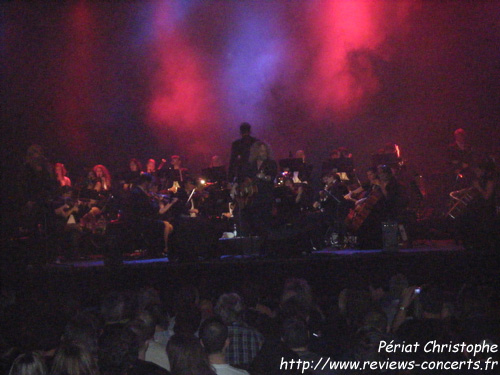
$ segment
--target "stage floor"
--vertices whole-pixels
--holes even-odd
[[[357,249],[343,249],[327,248],[289,257],[281,257],[277,258],[258,255],[236,255],[232,254],[222,255],[214,259],[185,262],[183,264],[189,263],[206,264],[235,261],[240,262],[285,261],[313,261],[320,258],[324,261],[327,258],[352,257],[373,257],[379,255],[387,255],[400,256],[412,254],[420,254],[423,256],[427,254],[446,253],[452,252],[459,253],[464,251],[463,247],[450,240],[444,240],[440,241],[426,241],[415,245],[411,248],[402,248],[395,251],[386,251],[382,249],[361,250]],[[150,257],[140,252],[124,254],[122,261],[123,266],[130,267],[135,267],[148,266],[153,264],[162,265],[175,266],[177,262],[170,261],[168,257],[160,257],[158,258]],[[56,260],[45,267],[54,268],[89,268],[104,267],[106,264],[102,255],[95,255],[84,259],[63,261],[65,260]]]

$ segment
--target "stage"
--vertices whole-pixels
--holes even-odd
[[[26,292],[65,296],[77,294],[82,303],[95,304],[104,292],[114,290],[136,290],[143,287],[153,287],[170,298],[181,285],[196,285],[206,297],[217,297],[221,292],[238,290],[249,285],[263,289],[266,295],[278,296],[285,280],[290,277],[299,277],[308,280],[312,287],[328,299],[333,298],[345,287],[365,288],[369,285],[386,285],[391,276],[400,273],[406,275],[411,285],[438,284],[457,292],[464,283],[496,285],[499,280],[500,259],[498,254],[477,252],[473,254],[449,240],[417,242],[412,248],[395,251],[346,249],[340,250],[329,248],[288,257],[253,255],[224,255],[216,259],[180,262],[170,261],[167,257],[157,258],[145,258],[141,253],[123,255],[122,262],[104,260],[103,256],[90,259],[70,261],[56,261],[45,264],[12,264],[4,266],[4,286]]]

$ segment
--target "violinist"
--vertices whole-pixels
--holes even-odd
[[[277,202],[277,210],[279,219],[286,224],[292,224],[299,221],[301,218],[301,212],[304,205],[304,188],[302,184],[294,184],[292,178],[289,177],[284,179],[283,187],[275,190],[279,191]]]
[[[51,228],[51,236],[60,246],[60,250],[59,250],[66,259],[73,259],[77,253],[79,240],[81,236],[81,230],[77,223],[80,215],[80,209],[79,202],[73,199],[73,189],[69,186],[62,186],[60,189],[60,196],[53,200],[52,203],[53,214],[50,221],[49,225]]]
[[[177,203],[173,207],[171,211],[175,221],[180,218],[194,218],[200,216],[200,206],[202,203],[203,198],[203,194],[201,190],[197,187],[194,179],[190,177],[187,177],[183,184],[181,189],[177,190],[175,195],[177,199]]]
[[[327,216],[333,218],[337,207],[343,200],[344,195],[348,193],[346,186],[342,182],[340,177],[336,172],[330,171],[323,176],[322,180],[324,183],[324,189],[319,192],[319,198],[315,203],[314,201],[313,207],[321,211],[321,212],[325,212]]]
[[[171,208],[175,201],[168,203],[158,200],[150,194],[150,190],[153,178],[149,173],[144,173],[139,176],[136,184],[131,190],[130,195],[125,203],[122,216],[129,229],[138,236],[143,232],[157,247],[153,246],[152,251],[158,251],[160,248],[159,244],[163,241],[161,253],[166,254],[168,250],[168,239],[174,227],[167,221],[160,220],[159,217],[164,214]]]
[[[122,175],[121,182],[123,189],[124,190],[128,190],[134,185],[141,173],[142,166],[141,165],[140,161],[134,158],[132,158],[129,162],[129,170],[123,173]]]

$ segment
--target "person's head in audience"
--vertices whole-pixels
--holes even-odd
[[[394,275],[390,278],[389,285],[389,290],[390,296],[394,299],[399,299],[401,296],[403,292],[409,285],[408,281],[405,275],[404,275],[400,273]]]
[[[102,374],[111,375],[126,375],[127,369],[129,368],[137,361],[139,352],[139,345],[137,335],[127,327],[121,327],[120,329],[110,326],[105,326],[103,332],[99,338],[98,360],[99,368]]]
[[[290,278],[285,281],[285,283],[281,299],[282,303],[286,301],[290,297],[294,296],[303,300],[307,305],[312,305],[312,293],[311,288],[307,281],[303,279],[295,278]]]
[[[87,349],[80,345],[72,344],[63,344],[56,353],[52,366],[51,375],[98,375],[99,371],[96,359]]]
[[[369,310],[372,304],[370,292],[366,290],[356,289],[344,289],[339,296],[339,310],[345,318],[347,323],[354,329],[356,329],[360,327],[362,323],[362,319]]]
[[[240,296],[236,293],[227,293],[220,296],[215,307],[215,312],[217,316],[219,316],[226,325],[230,325],[234,323],[242,323],[243,302]]]
[[[112,291],[104,296],[101,302],[101,315],[105,323],[117,323],[121,322],[125,319],[126,315],[126,305],[125,296],[120,292],[116,291]]]
[[[295,295],[286,299],[280,306],[280,315],[282,319],[286,319],[297,318],[306,321],[309,319],[310,307],[303,299],[296,295]]]
[[[150,286],[146,288],[141,288],[137,293],[137,307],[139,311],[141,311],[150,305],[160,305],[162,304],[160,296],[158,291]]]
[[[198,329],[201,321],[201,313],[199,309],[195,308],[188,308],[178,312],[175,319],[174,332],[176,334],[180,334],[185,335],[194,336]]]
[[[200,342],[196,337],[174,334],[168,343],[166,349],[171,368],[171,374],[176,375],[214,375],[215,373],[211,367],[208,357],[203,348]]]
[[[354,336],[353,345],[354,348],[353,359],[360,361],[382,361],[387,357],[386,353],[381,353],[379,350],[380,341],[384,340],[387,341],[387,337],[379,330],[374,327],[366,326],[359,329]]]
[[[363,319],[363,326],[368,327],[372,327],[378,330],[383,333],[386,333],[388,328],[388,319],[386,314],[382,310],[378,309],[376,310],[372,310],[367,313]]]
[[[88,314],[80,313],[69,320],[65,327],[62,339],[63,344],[76,344],[85,347],[92,355],[96,355],[98,347],[97,343],[99,332],[98,322],[94,317]]]
[[[174,310],[175,308],[174,314],[176,315],[178,311],[182,311],[188,308],[197,308],[199,301],[199,292],[197,288],[191,285],[187,285],[180,288],[176,294],[174,305]]]
[[[154,322],[157,329],[161,331],[162,331],[168,328],[169,324],[168,314],[163,310],[163,306],[154,303],[152,304],[146,305],[143,310],[143,311],[147,311],[151,316]]]
[[[138,352],[138,358],[144,360],[146,351],[148,347],[148,341],[153,340],[156,326],[152,317],[147,311],[139,312],[137,318],[129,322],[127,326],[136,336],[139,347]]]
[[[220,318],[213,317],[204,321],[200,327],[199,336],[201,342],[211,362],[214,362],[214,359],[218,360],[218,363],[225,363],[225,350],[229,344],[228,333],[228,328]]]
[[[310,338],[307,323],[301,319],[294,318],[290,319],[287,319],[283,322],[282,327],[282,340],[286,347],[295,352],[302,352],[307,350]]]
[[[419,300],[421,305],[422,313],[422,318],[426,319],[438,319],[442,318],[443,306],[444,303],[443,298],[443,292],[438,288],[434,286],[430,287],[426,287],[422,288],[419,296]]]
[[[47,369],[43,357],[39,353],[35,352],[27,352],[19,355],[14,361],[9,371],[8,375],[47,375]]]

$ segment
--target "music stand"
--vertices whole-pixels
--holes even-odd
[[[217,166],[219,167],[214,167],[202,169],[202,175],[206,181],[216,183],[216,182],[220,182],[227,181],[227,176],[225,166]]]
[[[398,158],[396,153],[377,153],[371,155],[372,163],[372,167],[376,167],[380,165],[394,166],[398,164],[401,160]]]
[[[300,158],[289,158],[285,159],[281,159],[279,162],[280,168],[283,170],[287,170],[293,173],[294,172],[299,172],[303,166],[303,160]]]

